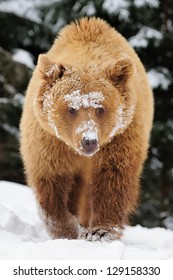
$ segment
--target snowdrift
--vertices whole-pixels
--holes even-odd
[[[136,259],[139,260],[143,259],[147,260],[158,259],[163,260],[168,259],[173,260],[173,231],[168,230],[161,228],[148,229],[140,226],[130,227],[129,226],[125,229],[123,237],[119,240],[110,243],[104,242],[93,242],[93,243],[81,240],[70,240],[64,239],[56,240],[52,240],[46,232],[43,224],[38,215],[36,202],[33,194],[30,188],[13,183],[0,181],[0,260],[10,259],[13,260],[20,259],[57,260],[85,260],[89,259],[98,260],[122,260],[120,259],[132,260]]]

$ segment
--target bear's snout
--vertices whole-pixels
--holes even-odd
[[[98,148],[98,143],[97,139],[89,139],[85,137],[81,140],[82,149],[83,148],[86,152],[87,153],[91,153],[95,152]]]

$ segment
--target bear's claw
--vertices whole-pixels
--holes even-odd
[[[99,241],[103,242],[104,241],[111,242],[120,238],[120,233],[119,233],[114,229],[112,228],[108,230],[106,229],[85,229],[83,228],[81,233],[78,238],[78,239],[90,241],[95,242],[95,241]]]

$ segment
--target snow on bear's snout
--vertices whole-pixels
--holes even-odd
[[[98,127],[97,123],[93,120],[87,120],[89,121],[84,121],[80,123],[76,130],[76,134],[80,134],[81,136],[80,145],[78,151],[79,153],[84,154],[90,156],[92,155],[99,150],[98,137]]]

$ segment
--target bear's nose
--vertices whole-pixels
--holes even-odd
[[[83,148],[86,152],[90,153],[95,151],[98,146],[98,143],[96,139],[89,139],[84,137],[81,142]]]

